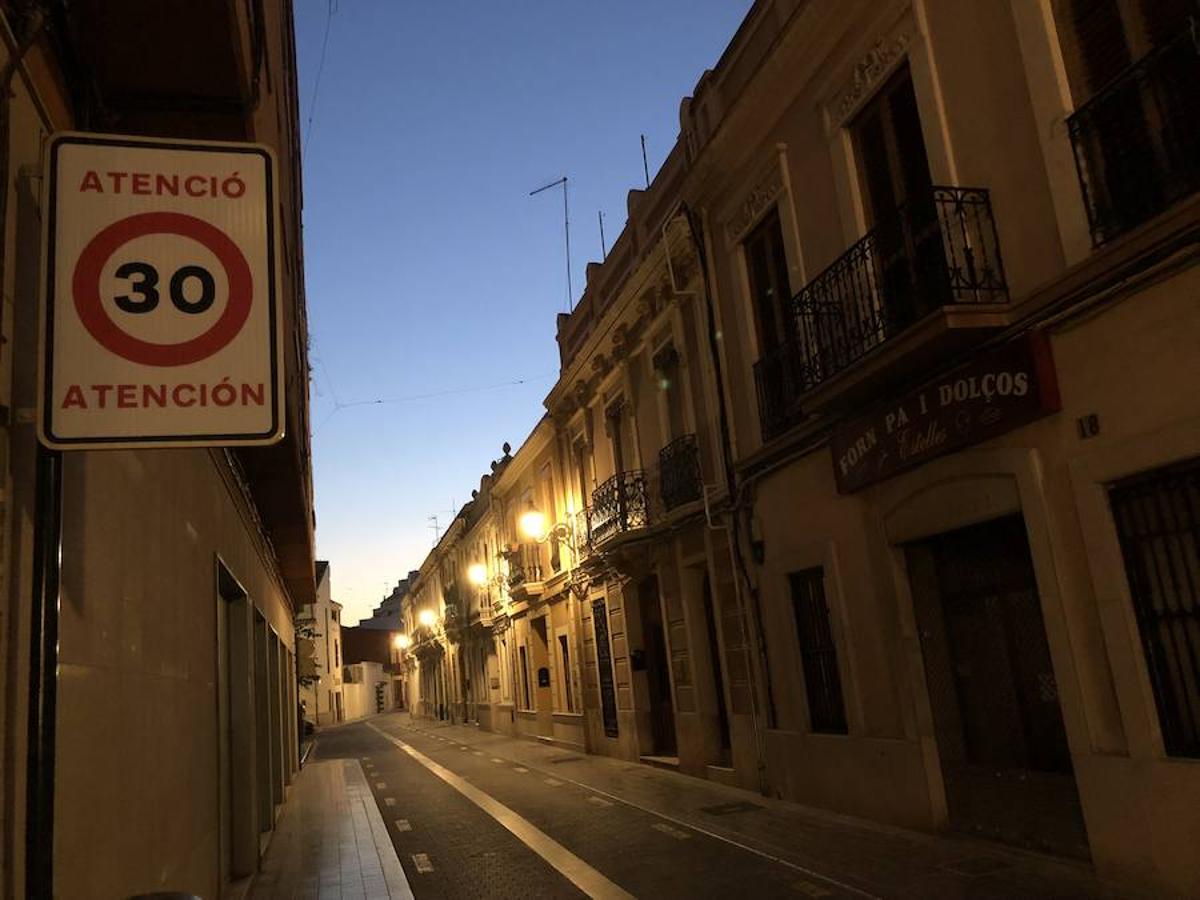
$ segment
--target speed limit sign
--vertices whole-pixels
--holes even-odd
[[[48,156],[45,202],[45,285],[42,299],[39,416],[39,435],[44,444],[57,449],[247,445],[270,444],[282,438],[284,423],[276,169],[271,149],[259,145],[157,140],[93,134],[60,133],[53,139]]]

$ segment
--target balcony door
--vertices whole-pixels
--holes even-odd
[[[1200,7],[1192,0],[1070,0],[1059,7],[1064,54],[1078,109],[1069,122],[1095,241],[1100,243],[1156,214],[1177,199],[1193,191],[1200,182],[1200,141],[1195,124],[1200,112],[1200,94],[1195,88],[1198,65],[1192,28],[1200,21]]]
[[[790,297],[790,285],[781,224],[777,209],[773,208],[745,239],[744,248],[750,290],[755,316],[760,354],[765,356],[788,340],[790,318],[788,308]]]
[[[861,339],[868,345],[891,336],[944,303],[945,262],[932,189],[932,181],[911,74],[906,65],[891,78],[857,117],[852,127],[869,227],[874,240],[870,247],[878,308],[846,311],[857,322]]]

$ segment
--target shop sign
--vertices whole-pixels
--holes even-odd
[[[838,492],[851,493],[944,454],[987,440],[1060,409],[1060,401],[1048,339],[1039,332],[1031,332],[987,352],[935,382],[895,400],[877,412],[834,431],[830,443]]]
[[[46,184],[45,276],[41,316],[39,436],[46,445],[63,450],[114,447],[163,447],[270,444],[282,438],[284,420],[275,161],[269,149],[259,145],[146,139],[107,135],[60,133],[50,143]]]

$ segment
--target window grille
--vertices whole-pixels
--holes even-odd
[[[1122,550],[1133,606],[1153,691],[1166,753],[1171,756],[1200,758],[1200,459],[1182,465],[1166,468],[1116,483],[1110,490],[1110,499]]]
[[[817,567],[789,574],[789,580],[798,636],[812,732],[844,734],[848,732],[835,643],[831,627],[830,615],[825,593],[823,568]]]

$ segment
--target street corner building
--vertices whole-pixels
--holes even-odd
[[[5,896],[111,898],[167,890],[216,898],[255,872],[298,767],[297,611],[316,602],[307,388],[306,323],[300,236],[301,195],[295,54],[290,3],[48,3],[0,2],[0,281],[4,297],[0,349],[0,680],[0,720],[3,724],[0,890]],[[285,436],[271,446],[46,451],[37,440],[38,318],[46,162],[54,135],[67,131],[179,141],[250,142],[270,147],[277,252],[278,353],[285,398],[278,423]],[[139,194],[134,174],[124,187]]]
[[[508,446],[422,566],[403,602],[402,688],[412,712],[680,771],[794,801],[924,831],[949,830],[1085,861],[1111,881],[1179,896],[1200,894],[1200,357],[1197,248],[1200,175],[1197,8],[1184,0],[1037,0],[847,4],[830,0],[760,0],[680,110],[680,138],[649,186],[629,193],[627,225],[603,262],[589,265],[584,296],[557,324],[562,369],[541,422],[513,455]]]

